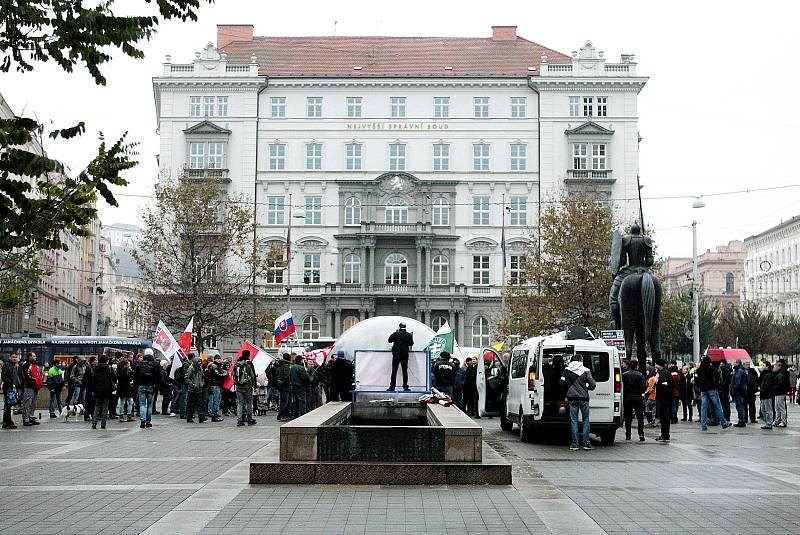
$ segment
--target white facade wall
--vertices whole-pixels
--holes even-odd
[[[744,243],[747,253],[744,269],[745,285],[741,296],[743,301],[755,302],[767,311],[774,313],[778,318],[800,317],[800,215],[760,234],[746,239]]]

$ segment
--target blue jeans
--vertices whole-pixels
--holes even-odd
[[[716,390],[709,390],[711,391],[701,392],[701,427],[703,430],[707,429],[709,404],[713,404],[714,409],[721,426],[723,427],[727,426],[727,422],[725,419],[718,393]]]
[[[678,410],[678,406],[679,400],[673,397],[672,401],[671,418],[673,421],[677,420]]]
[[[219,408],[221,400],[221,386],[211,386],[211,391],[208,397],[207,412],[209,417],[219,416]]]
[[[139,405],[139,411],[140,421],[143,423],[150,423],[153,409],[154,399],[154,387],[151,385],[142,385],[138,387]]]
[[[296,418],[305,414],[306,412],[306,403],[307,399],[306,393],[306,389],[301,387],[302,388],[293,388],[291,392],[291,411],[290,417]]]
[[[72,405],[76,405],[83,404],[85,400],[84,401],[85,396],[85,392],[82,386],[75,386],[73,391],[73,395],[71,401]]]
[[[740,395],[734,395],[734,400],[737,412],[738,419],[738,423],[744,425],[747,421],[747,410],[745,404],[745,400],[744,396]]]
[[[187,389],[186,385],[179,385],[177,393],[177,412],[181,418],[186,418],[186,413]],[[172,408],[172,412],[176,412],[176,410]]]
[[[289,389],[282,389],[279,391],[280,399],[279,413],[278,416],[280,418],[285,417],[289,417],[291,409],[292,409],[291,400],[292,397]]]
[[[63,406],[61,398],[61,389],[59,388],[58,390],[50,392],[50,401],[49,405],[50,415],[55,415],[55,411],[54,411],[56,403],[57,402],[59,413],[63,410]]]
[[[118,399],[117,412],[118,416],[128,416],[133,414],[133,397],[121,397]]]
[[[569,400],[572,446],[576,447],[583,445],[585,446],[590,445],[589,432],[590,434],[589,409],[589,401]],[[578,428],[578,411],[580,410],[582,417],[582,422],[583,426],[582,433],[582,441],[579,441]]]

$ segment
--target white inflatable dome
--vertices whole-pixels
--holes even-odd
[[[335,354],[340,350],[345,352],[345,357],[349,360],[353,360],[353,351],[358,350],[370,350],[391,349],[391,345],[387,341],[390,334],[397,330],[400,323],[405,323],[407,331],[413,334],[414,340],[413,350],[424,350],[436,333],[426,325],[414,319],[400,316],[377,316],[360,322],[348,329],[336,342],[331,352]]]

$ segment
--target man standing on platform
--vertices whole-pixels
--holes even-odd
[[[389,391],[394,391],[396,386],[396,377],[399,365],[402,367],[403,381],[403,391],[410,391],[408,384],[408,367],[409,351],[413,346],[414,342],[412,334],[406,331],[406,325],[400,322],[398,330],[390,335],[388,342],[393,344],[392,349],[392,370]]]

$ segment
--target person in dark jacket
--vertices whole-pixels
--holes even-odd
[[[737,411],[738,420],[734,427],[745,427],[747,420],[747,410],[745,404],[745,399],[747,392],[747,373],[743,367],[740,359],[736,359],[730,389],[731,394],[734,400]]]
[[[291,401],[292,408],[290,413],[291,417],[296,418],[305,414],[307,401],[307,389],[310,382],[310,377],[304,365],[302,355],[295,355],[294,362],[290,367]]]
[[[182,419],[186,419],[186,410],[187,388],[184,375],[186,368],[186,361],[181,366],[177,367],[174,375],[174,379],[176,390],[176,394],[171,411],[176,414]],[[173,358],[178,358],[174,356]]]
[[[730,407],[731,402],[730,391],[733,373],[733,367],[723,358],[719,365],[720,381],[718,389],[721,404],[726,421],[730,421],[731,410]]]
[[[94,392],[95,400],[95,404],[92,421],[92,429],[97,429],[97,421],[101,420],[101,429],[105,429],[109,408],[110,397],[115,389],[115,380],[114,375],[108,363],[108,356],[104,354],[100,356],[98,364],[93,375],[92,391]]]
[[[480,418],[477,407],[479,394],[477,388],[477,368],[475,360],[468,356],[465,360],[464,400],[465,413],[470,416],[475,416],[476,418]]]
[[[785,360],[779,359],[773,366],[773,373],[775,385],[774,388],[774,397],[775,419],[773,423],[774,427],[787,427],[787,397],[790,389],[789,378],[789,374]]]
[[[120,422],[133,422],[133,372],[126,358],[122,357],[118,362],[117,373],[117,394],[118,398],[117,411]]]
[[[351,391],[353,380],[353,368],[351,362],[345,358],[345,351],[339,351],[338,354],[331,356],[332,360],[330,364],[331,386],[331,401],[349,401],[351,398]]]
[[[766,361],[760,377],[760,389],[761,411],[763,422],[761,429],[772,430],[774,420],[773,411],[773,402],[775,394],[775,378],[772,370],[772,366],[770,362]]]
[[[69,365],[63,375],[65,384],[67,386],[68,392],[67,396],[64,402],[64,405],[70,405],[72,401],[74,389],[74,384],[70,381],[71,373],[75,366],[78,361],[77,357],[73,356]]]
[[[280,402],[277,421],[288,421],[292,410],[291,385],[291,355],[288,353],[284,353],[281,359],[276,362],[275,373],[276,386],[279,391]]]
[[[437,359],[432,366],[437,390],[452,397],[453,395],[453,385],[456,373],[456,369],[452,361],[450,353],[446,351],[442,351]]]
[[[410,391],[408,384],[408,367],[409,351],[414,345],[413,335],[406,331],[406,325],[400,322],[398,330],[391,334],[388,339],[388,343],[392,343],[392,372],[388,391],[394,391],[396,386],[396,377],[399,366],[402,367],[403,383],[403,391]]]
[[[464,387],[466,376],[466,366],[461,366],[457,358],[452,360],[456,369],[453,385],[453,395],[454,403],[465,413],[464,398]]]
[[[756,394],[758,393],[760,386],[760,381],[759,376],[755,369],[751,367],[751,361],[747,359],[744,363],[744,367],[747,373],[747,394],[745,399],[749,415],[750,423],[757,423],[758,413],[756,407]]]
[[[672,420],[672,410],[674,397],[673,390],[673,381],[671,372],[666,367],[666,363],[662,358],[655,359],[656,379],[656,402],[661,428],[661,434],[655,440],[661,442],[666,442],[670,441],[670,427]]]
[[[90,421],[94,412],[95,402],[95,397],[92,389],[94,372],[97,365],[97,358],[93,356],[89,358],[89,360],[85,367],[82,386],[84,393],[84,404],[85,408],[84,417],[84,421]]]
[[[211,418],[211,422],[222,422],[224,418],[221,418],[220,411],[222,384],[228,376],[228,372],[222,365],[223,361],[221,356],[217,355],[214,360],[208,367],[209,389],[208,414]]]
[[[569,403],[569,411],[572,442],[569,450],[576,451],[581,445],[585,451],[592,449],[589,437],[590,431],[589,406],[589,391],[594,389],[596,385],[590,370],[583,365],[583,356],[577,353],[563,372],[560,378],[560,383],[566,392],[566,397]],[[582,419],[582,436],[579,437],[578,411],[580,411]]]
[[[671,412],[671,424],[678,424],[678,407],[680,400],[680,392],[682,381],[682,373],[678,367],[677,362],[673,360],[669,363],[668,370],[671,376],[673,393],[673,400]]]
[[[12,352],[8,360],[2,368],[2,387],[4,395],[3,429],[16,429],[17,427],[13,422],[11,413],[12,409],[12,405],[9,401],[8,395],[12,389],[16,392],[18,404],[21,399],[22,393],[22,372],[18,360],[18,353]]]
[[[151,420],[153,411],[154,395],[156,389],[161,384],[161,366],[155,362],[152,348],[145,349],[143,360],[134,368],[134,383],[138,386],[139,408],[140,428],[152,428]]]
[[[631,440],[631,431],[632,419],[635,412],[639,439],[640,443],[645,440],[644,433],[644,407],[643,402],[647,381],[643,374],[638,371],[638,359],[632,359],[628,364],[628,370],[623,373],[622,377],[623,397],[624,417],[626,436],[626,440]]]
[[[236,392],[238,415],[237,426],[250,425],[254,425],[258,422],[253,418],[253,390],[256,385],[257,378],[249,349],[244,349],[232,370],[231,375]]]
[[[206,407],[202,402],[203,391],[205,387],[205,382],[204,371],[201,365],[200,358],[192,353],[187,360],[184,372],[184,377],[187,386],[186,421],[191,424],[194,420],[194,413],[197,412],[198,416],[198,422],[202,423],[206,421]]]
[[[681,403],[683,410],[683,414],[682,421],[693,421],[694,396],[693,387],[693,374],[689,365],[684,365],[682,369],[682,380],[680,389]]]
[[[708,424],[708,414],[709,408],[713,409],[718,417],[723,429],[733,425],[726,420],[719,399],[718,391],[719,385],[719,376],[716,370],[712,365],[710,357],[706,356],[702,360],[700,368],[695,373],[695,385],[699,389],[702,398],[701,409],[701,429],[706,432]]]

